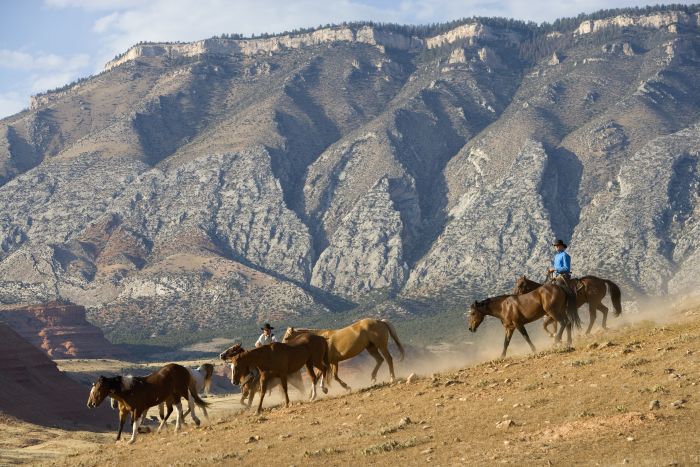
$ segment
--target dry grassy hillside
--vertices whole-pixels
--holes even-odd
[[[695,306],[665,315],[656,322],[646,321],[576,340],[574,351],[549,351],[479,364],[454,371],[360,390],[348,395],[327,398],[314,403],[296,403],[291,407],[268,410],[261,416],[217,412],[210,425],[199,429],[189,427],[179,434],[142,435],[134,446],[109,442],[51,462],[60,465],[136,465],[156,462],[165,465],[215,464],[334,465],[397,463],[414,465],[428,462],[439,465],[503,463],[507,464],[558,465],[585,464],[686,465],[700,462],[700,406],[697,395],[700,378],[700,308]],[[238,407],[234,400],[226,399],[227,407]],[[652,410],[649,405],[656,400],[660,406]],[[493,342],[495,354],[501,342]],[[222,407],[218,398],[214,407]],[[405,362],[402,371],[409,371]]]

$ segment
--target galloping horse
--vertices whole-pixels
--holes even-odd
[[[260,373],[256,374],[249,374],[241,383],[241,395],[240,404],[251,407],[254,396],[260,387]],[[219,355],[223,361],[231,363],[233,357],[245,351],[240,344],[234,344]],[[299,371],[288,375],[288,383],[297,389],[302,395],[305,391],[305,387]],[[281,385],[281,380],[277,377],[268,379],[268,392],[276,387]],[[231,383],[234,384],[234,372],[232,367],[231,378]],[[248,401],[246,405],[246,397]]]
[[[394,328],[389,321],[366,318],[358,321],[344,328],[335,330],[304,329],[288,328],[284,334],[283,343],[302,334],[312,334],[324,337],[328,341],[329,353],[329,362],[334,379],[339,382],[344,389],[350,390],[349,386],[338,377],[338,363],[356,356],[365,349],[374,357],[376,364],[372,372],[372,382],[376,381],[376,375],[385,358],[389,368],[392,383],[395,379],[392,357],[388,350],[388,339],[390,335],[401,352],[401,360],[403,360],[405,352]]]
[[[134,443],[143,412],[149,408],[163,402],[167,405],[168,410],[157,431],[162,429],[173,410],[174,405],[177,411],[176,431],[179,430],[182,419],[182,406],[180,401],[183,397],[188,400],[189,408],[193,410],[193,402],[202,409],[206,417],[206,408],[208,404],[202,400],[197,393],[195,380],[186,368],[172,363],[145,377],[119,376],[109,378],[102,376],[94,383],[89,396],[87,404],[90,409],[99,406],[106,397],[111,397],[119,402],[120,412],[119,416],[120,424],[117,436],[117,442],[120,438],[127,414],[130,413],[133,426],[132,436],[128,444]],[[198,426],[199,420],[192,410],[192,418]]]
[[[305,335],[286,343],[274,343],[250,350],[236,355],[231,359],[233,366],[233,383],[239,385],[243,376],[247,377],[250,373],[251,368],[256,367],[260,372],[260,401],[256,412],[260,414],[269,379],[279,377],[285,394],[286,406],[290,406],[287,388],[288,375],[297,372],[305,365],[313,384],[311,396],[311,400],[315,399],[317,378],[314,367],[320,370],[322,391],[327,392],[324,383],[325,376],[328,370],[328,346],[325,339],[314,335]]]
[[[596,309],[601,310],[603,317],[602,328],[607,330],[606,323],[609,309],[601,303],[609,288],[610,295],[614,308],[614,316],[618,316],[622,313],[621,302],[621,292],[619,287],[612,281],[594,276],[585,276],[576,280],[582,287],[582,293],[577,293],[577,308],[587,302],[589,305],[589,313],[590,317],[586,334],[589,334],[596,319]],[[530,292],[543,285],[531,280],[523,275],[517,280],[512,294],[518,295]],[[557,323],[547,316],[545,316],[543,325],[544,329],[552,336],[557,332]],[[551,324],[554,324],[554,333],[550,332],[547,327]]]
[[[528,335],[524,325],[534,321],[546,315],[560,323],[561,327],[554,341],[559,344],[565,327],[567,331],[567,345],[571,347],[571,331],[572,323],[580,328],[580,321],[576,309],[566,305],[567,299],[566,293],[559,287],[553,284],[547,284],[526,294],[520,295],[503,295],[486,299],[480,302],[476,301],[471,305],[469,315],[469,331],[475,332],[487,314],[497,318],[502,322],[505,329],[505,338],[501,358],[505,357],[510,340],[515,329],[519,330],[529,345],[534,354],[536,350]]]
[[[195,369],[189,368],[188,369],[195,382],[197,393],[205,392],[208,396],[210,394],[210,390],[214,367],[211,363],[204,363]],[[164,419],[164,403],[158,404],[160,419]],[[119,401],[111,397],[111,407],[115,409],[119,408]],[[148,409],[143,412],[140,424],[144,424],[148,411]],[[187,416],[190,412],[189,407],[183,415],[183,418]]]

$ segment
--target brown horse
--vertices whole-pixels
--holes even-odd
[[[320,370],[322,391],[327,392],[324,383],[324,377],[328,370],[328,346],[325,339],[314,335],[305,335],[286,343],[274,343],[250,350],[236,355],[231,359],[233,367],[233,384],[240,385],[242,377],[248,377],[252,368],[257,368],[260,373],[260,398],[257,413],[261,412],[263,401],[270,378],[279,377],[285,396],[286,406],[290,406],[287,388],[288,375],[297,372],[305,365],[312,382],[311,400],[315,399],[317,378],[314,367]]]
[[[241,395],[240,404],[250,407],[254,397],[260,386],[260,374],[250,373],[241,383]],[[233,357],[245,351],[240,344],[234,344],[219,355],[223,361],[231,363]],[[288,383],[297,389],[302,395],[305,391],[305,387],[299,371],[288,375]],[[281,385],[281,380],[278,378],[271,378],[268,382],[268,390],[270,391],[276,387]],[[234,381],[234,372],[232,367],[231,378],[232,385]],[[247,405],[244,400],[248,399]]]
[[[133,430],[129,443],[134,443],[143,413],[149,408],[165,402],[167,409],[167,413],[161,422],[158,432],[164,427],[175,405],[177,412],[176,431],[178,431],[183,418],[181,400],[184,396],[188,401],[190,410],[193,409],[193,402],[202,409],[207,418],[206,408],[208,404],[202,400],[197,393],[196,382],[188,370],[184,367],[172,363],[145,377],[119,376],[109,378],[102,376],[93,384],[87,403],[89,408],[98,407],[107,396],[118,400],[120,412],[119,416],[120,424],[117,436],[117,442],[120,438],[127,414],[131,415]],[[192,410],[192,417],[196,424],[200,422]]]
[[[590,318],[586,334],[589,334],[596,319],[596,310],[600,310],[603,315],[602,328],[606,329],[607,316],[609,309],[601,303],[608,290],[614,307],[614,316],[618,316],[622,313],[621,302],[621,292],[619,287],[612,281],[594,276],[585,276],[577,279],[577,283],[581,285],[582,293],[577,292],[577,308],[581,306],[585,303],[589,303],[589,314]],[[513,290],[513,294],[519,295],[534,290],[543,284],[528,279],[524,274],[517,281]],[[545,316],[543,326],[545,330],[552,336],[557,332],[557,323],[547,316]],[[548,328],[550,324],[554,324],[554,333],[550,332]]]
[[[503,323],[505,331],[505,338],[501,358],[505,357],[510,340],[515,329],[521,333],[534,353],[536,350],[528,335],[524,325],[534,321],[546,315],[559,322],[562,326],[557,334],[555,342],[559,344],[565,327],[567,331],[567,345],[571,347],[571,331],[572,323],[580,328],[580,321],[576,309],[566,306],[567,298],[566,294],[559,286],[548,284],[522,295],[504,295],[496,297],[488,298],[480,302],[476,301],[471,305],[469,315],[469,331],[475,332],[487,314],[497,318]]]
[[[195,380],[197,391],[199,393],[205,392],[209,396],[214,369],[214,365],[210,363],[204,363],[195,369],[189,368],[190,373]],[[159,413],[161,421],[164,417],[164,403],[159,403]],[[111,398],[111,407],[116,410],[119,406],[119,402],[115,399]],[[147,409],[142,415],[142,419],[140,423],[144,424],[148,411]],[[187,416],[190,412],[190,408],[183,414],[183,418]]]
[[[401,360],[403,360],[405,352],[394,328],[389,321],[366,318],[357,321],[349,326],[335,330],[303,329],[288,328],[284,334],[283,343],[302,334],[312,334],[324,337],[328,341],[330,366],[334,379],[339,382],[344,389],[350,390],[349,386],[338,377],[338,363],[356,356],[366,349],[374,357],[376,364],[372,372],[372,382],[376,381],[376,375],[385,358],[389,368],[392,383],[395,379],[392,355],[388,352],[388,339],[390,335],[401,352]]]

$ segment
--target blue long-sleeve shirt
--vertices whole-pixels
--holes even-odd
[[[571,260],[570,256],[564,251],[555,254],[554,258],[552,262],[552,266],[557,274],[570,273]]]

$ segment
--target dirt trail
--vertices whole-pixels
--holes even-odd
[[[474,365],[463,369],[389,385],[381,385],[338,396],[266,410],[260,418],[250,413],[229,414],[224,407],[237,408],[236,400],[212,399],[221,410],[213,416],[211,424],[199,429],[189,426],[181,433],[152,434],[141,436],[135,445],[106,443],[48,462],[53,465],[134,465],[156,463],[164,465],[217,464],[270,465],[433,464],[437,465],[510,464],[547,465],[598,464],[668,465],[700,463],[700,404],[697,396],[700,382],[700,309],[693,307],[666,317],[676,324],[655,324],[647,320],[575,341],[576,351],[548,351]],[[660,407],[650,410],[650,402],[657,400]],[[494,353],[498,354],[500,343],[493,342]]]

